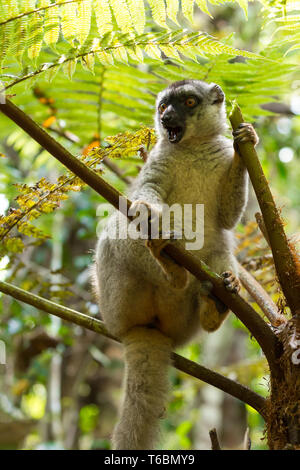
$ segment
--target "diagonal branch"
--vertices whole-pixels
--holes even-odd
[[[292,312],[300,316],[300,263],[295,249],[288,240],[285,233],[283,223],[273,198],[272,194],[256,152],[252,143],[239,143],[239,149],[244,163],[247,169],[258,200],[263,217],[268,240],[271,248],[278,278],[287,301]],[[240,124],[244,122],[240,108],[235,104],[231,113],[230,120],[234,131]]]
[[[261,396],[257,394],[248,388],[232,380],[183,357],[174,353],[173,352],[172,357],[174,367],[219,389],[227,393],[248,404],[255,409],[264,417],[266,400]],[[103,322],[93,317],[86,315],[74,310],[60,305],[5,282],[0,281],[0,291],[36,308],[88,329],[97,333],[118,341],[118,339],[111,335],[107,331]]]
[[[281,346],[279,341],[275,335],[266,323],[244,299],[237,294],[233,294],[226,289],[224,285],[223,280],[220,276],[212,272],[204,262],[200,261],[186,251],[173,244],[168,244],[164,250],[169,256],[192,273],[195,277],[201,281],[207,280],[212,282],[213,288],[213,293],[227,305],[245,325],[256,339],[261,347],[268,361],[271,370],[276,377],[277,371],[277,358],[281,352]],[[123,212],[126,217],[128,216],[127,212],[132,202],[125,198],[116,189],[111,186],[96,173],[75,157],[41,128],[27,115],[13,103],[7,100],[5,104],[0,104],[0,110],[26,132],[44,148],[57,159],[115,207]],[[126,204],[119,205],[119,198],[121,197],[126,200]]]
[[[239,278],[246,289],[259,306],[266,316],[270,321],[272,325],[278,327],[278,326],[287,322],[287,319],[279,312],[277,307],[271,298],[256,279],[240,264],[238,265],[239,273]]]

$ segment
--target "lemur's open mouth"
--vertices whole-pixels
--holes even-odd
[[[168,133],[168,137],[170,142],[173,143],[177,143],[182,139],[183,135],[183,127],[179,126],[175,127],[169,127],[167,126],[165,127]]]

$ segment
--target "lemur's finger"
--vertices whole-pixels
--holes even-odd
[[[234,132],[233,130],[234,144],[250,142],[254,144],[255,146],[259,141],[259,139],[252,125],[248,123],[242,123]]]

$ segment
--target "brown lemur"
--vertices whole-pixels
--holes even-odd
[[[159,434],[159,421],[163,415],[168,392],[168,369],[173,348],[184,343],[197,333],[200,327],[208,331],[214,331],[221,325],[228,312],[227,307],[210,294],[209,287],[195,278],[183,268],[160,252],[168,240],[154,239],[147,241],[133,236],[123,237],[129,231],[127,218],[116,211],[110,218],[97,243],[94,281],[99,299],[100,310],[109,331],[122,340],[125,350],[125,395],[118,423],[113,433],[113,445],[115,449],[153,449]],[[256,144],[258,140],[251,124],[243,124],[234,134],[234,143],[223,135],[227,130],[224,92],[218,85],[195,80],[183,80],[172,84],[157,96],[155,124],[158,139],[141,171],[135,181],[129,195],[133,202],[131,209],[134,214],[146,206],[148,210],[155,207],[154,214],[160,215],[163,205],[204,204],[204,243],[201,249],[192,251],[193,255],[204,261],[214,271],[222,275],[227,288],[236,292],[239,287],[236,263],[233,252],[234,246],[232,230],[240,219],[246,204],[248,179],[245,167],[237,151],[237,143],[250,141]],[[185,247],[184,235],[182,240],[171,241]]]

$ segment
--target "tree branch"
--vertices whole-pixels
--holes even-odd
[[[259,306],[263,312],[270,321],[273,326],[279,326],[287,321],[285,317],[279,313],[278,309],[276,305],[271,298],[256,279],[255,279],[240,263],[238,267],[239,271],[239,278],[246,289]]]
[[[300,314],[300,264],[295,250],[288,241],[284,229],[283,223],[278,210],[275,204],[273,197],[256,152],[252,143],[246,142],[238,145],[241,156],[247,169],[258,200],[263,217],[268,239],[270,243],[277,274],[284,294],[293,314]],[[230,115],[230,119],[233,130],[236,130],[240,124],[244,122],[240,108],[235,103]]]
[[[189,253],[175,245],[170,243],[165,247],[164,251],[179,264],[183,266],[187,269],[197,278],[201,281],[206,280],[211,281],[213,285],[213,293],[223,301],[236,315],[241,320],[258,342],[262,349],[268,361],[270,368],[275,376],[277,372],[277,358],[281,351],[281,346],[278,339],[269,327],[263,320],[245,300],[237,294],[233,294],[226,289],[224,285],[223,280],[220,276],[212,272],[204,262],[200,261]],[[119,198],[124,196],[100,177],[97,173],[86,166],[63,147],[41,128],[27,115],[20,109],[7,99],[6,104],[0,104],[0,110],[26,132],[53,156],[102,196],[116,208],[120,211],[119,202]],[[121,207],[124,215],[128,217],[127,212],[132,202],[126,199],[126,207]]]
[[[43,311],[59,317],[69,322],[73,323],[119,342],[119,340],[108,332],[103,322],[97,319],[74,310],[60,305],[5,282],[0,281],[0,291],[16,299]],[[197,364],[179,355],[172,353],[172,358],[174,367],[219,389],[233,396],[254,408],[264,417],[266,400],[261,396],[257,394],[248,388],[211,370]]]
[[[264,222],[262,215],[258,212],[256,213],[255,214],[255,218],[258,226],[265,240],[270,248],[271,249],[270,241],[268,235]]]

